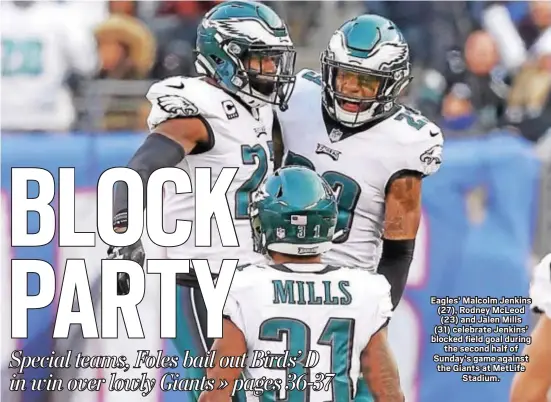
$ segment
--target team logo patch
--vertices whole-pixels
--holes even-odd
[[[317,147],[315,152],[318,154],[323,154],[327,155],[336,161],[338,160],[341,153],[341,152],[330,148],[322,144],[317,143]]]
[[[172,115],[179,116],[194,116],[199,114],[199,110],[193,103],[181,96],[177,95],[164,95],[157,98],[157,102],[160,108],[164,111]]]
[[[276,236],[278,239],[282,239],[285,238],[286,234],[286,232],[284,228],[283,228],[280,227],[276,229]]]
[[[226,115],[229,121],[230,120],[239,117],[239,115],[236,107],[234,103],[230,100],[226,100],[222,102],[222,106]]]
[[[329,138],[332,142],[336,142],[340,140],[343,135],[343,133],[340,129],[336,128],[333,128],[329,135]]]
[[[423,170],[426,175],[431,174],[437,171],[439,167],[442,162],[442,145],[435,145],[427,150],[422,155],[421,153],[420,159],[423,164]]]

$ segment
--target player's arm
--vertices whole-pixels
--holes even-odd
[[[131,159],[127,166],[139,173],[145,188],[152,173],[161,168],[174,167],[184,159],[185,155],[191,153],[199,143],[208,142],[208,131],[202,119],[195,117],[176,117],[164,121],[155,127]],[[126,229],[127,221],[128,190],[126,185],[116,185],[114,196],[114,227]],[[144,190],[144,207],[146,207],[146,194]]]
[[[159,168],[174,167],[184,159],[185,155],[194,151],[198,144],[212,144],[212,133],[206,122],[200,115],[199,110],[193,103],[181,96],[180,91],[185,87],[181,79],[174,77],[162,82],[154,84],[148,92],[147,97],[152,105],[148,121],[151,132],[144,142],[132,157],[127,166],[136,171],[140,176],[144,187],[143,200],[144,209],[146,208],[147,194],[146,190],[150,175]],[[113,226],[115,231],[124,232],[128,226],[128,189],[126,185],[118,183],[115,187],[113,205]],[[140,241],[127,247],[109,247],[108,252],[110,258],[130,259],[143,266],[145,255]],[[129,290],[129,276],[123,273],[118,276],[118,294],[127,294]]]
[[[282,165],[284,153],[284,147],[280,123],[276,113],[274,110],[274,116],[272,132],[272,136],[274,156],[274,170],[279,169]]]
[[[385,216],[382,256],[378,268],[378,272],[384,275],[391,285],[393,306],[396,308],[404,292],[414,251],[415,241],[421,218],[421,188],[422,179],[437,172],[440,168],[442,161],[442,154],[444,139],[439,127],[415,113],[408,115],[414,124],[406,123],[415,129],[406,133],[410,140],[402,144],[402,148],[397,150],[401,155],[402,168],[391,176],[386,185]]]
[[[242,332],[230,319],[223,318],[223,338],[216,339],[211,350],[215,351],[215,359],[214,368],[207,368],[207,378],[216,380],[212,391],[202,391],[198,402],[229,402],[235,381],[241,376],[242,368],[220,367],[220,358],[223,356],[241,356],[247,352],[246,340]],[[219,384],[225,381],[230,384],[222,389],[218,389]]]
[[[398,368],[390,348],[387,338],[387,328],[385,324],[376,334],[372,336],[368,344],[364,349],[361,356],[361,368],[364,379],[376,402],[402,402],[406,400],[401,389]]]
[[[383,240],[383,249],[377,272],[385,276],[391,285],[391,295],[394,308],[398,305],[406,285],[410,265],[413,258],[416,237],[421,218],[421,192],[422,174],[414,171],[404,171],[392,178],[387,187],[387,192],[385,202],[385,214]]]
[[[208,132],[204,123],[198,118],[174,118],[165,121],[156,126],[133,156],[127,166],[137,172],[141,177],[144,189],[143,200],[144,209],[146,208],[147,192],[145,191],[149,178],[157,169],[175,166],[184,159],[185,155],[191,153],[199,143],[208,140]],[[115,231],[124,232],[128,226],[127,208],[128,204],[128,186],[116,184],[114,193],[113,210],[113,226]],[[117,258],[133,260],[143,266],[145,259],[145,254],[140,240],[135,244],[125,247],[109,247],[108,252],[111,258]],[[128,274],[122,273],[118,275],[118,295],[128,294],[130,285]]]
[[[526,371],[516,373],[513,380],[510,399],[511,402],[547,402],[547,395],[551,388],[551,320],[547,315],[542,315],[539,320],[531,335],[532,339],[532,343],[526,346],[523,353],[529,357],[529,362],[523,364]]]
[[[158,169],[175,166],[183,160],[186,154],[192,153],[196,148],[198,144],[212,144],[212,130],[201,114],[201,109],[186,97],[199,96],[193,91],[197,91],[192,82],[188,82],[182,77],[172,77],[163,81],[153,84],[146,95],[151,104],[151,109],[147,122],[150,129],[150,134],[133,156],[127,166],[140,174],[145,189],[151,174]],[[116,185],[114,199],[114,226],[125,230],[127,225],[127,210],[128,200],[127,185]],[[146,206],[146,191],[144,191],[144,209]]]

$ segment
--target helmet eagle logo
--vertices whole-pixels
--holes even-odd
[[[365,61],[363,66],[375,69],[382,70],[404,62],[408,56],[408,45],[401,43],[383,42],[378,45],[375,48],[368,58]],[[367,66],[365,64],[370,64]]]

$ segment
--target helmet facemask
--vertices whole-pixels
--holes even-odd
[[[290,46],[247,45],[246,47],[232,40],[227,46],[226,50],[237,66],[237,71],[231,82],[238,90],[237,95],[241,97],[245,102],[253,107],[257,107],[267,103],[279,106],[285,109],[294,88],[295,81],[294,70],[296,55],[294,48]]]
[[[286,26],[279,16],[270,8],[258,2],[238,2],[222,2],[207,13],[198,27],[196,47],[197,60],[195,64],[198,72],[212,77],[225,90],[240,97],[245,104],[253,109],[268,104],[276,105],[284,111],[294,88],[295,49]]]
[[[269,104],[276,105],[282,110],[287,110],[288,102],[293,91],[295,83],[294,69],[296,57],[296,53],[293,45],[277,45],[251,44],[243,40],[228,37],[217,44],[219,55],[224,54],[223,58],[218,56],[214,50],[211,54],[202,54],[196,50],[197,57],[196,68],[199,73],[213,77],[226,90],[240,97],[245,104],[252,108],[256,108]]]

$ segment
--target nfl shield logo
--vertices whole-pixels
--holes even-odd
[[[336,128],[333,128],[329,135],[329,139],[333,142],[339,141],[343,134],[343,133],[340,129]]]
[[[286,233],[284,228],[280,228],[282,227],[278,228],[277,228],[276,232],[276,236],[278,239],[282,239],[285,238]]]

